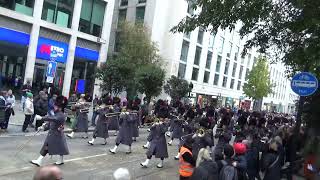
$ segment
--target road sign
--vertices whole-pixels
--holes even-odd
[[[57,66],[57,62],[51,61],[49,61],[48,64],[46,76],[49,77],[55,77],[55,74]]]
[[[307,72],[303,72],[298,74],[297,74],[292,78],[291,85],[292,90],[297,94],[301,96],[309,96],[316,92],[316,91],[318,88],[319,87],[317,78],[312,74]]]

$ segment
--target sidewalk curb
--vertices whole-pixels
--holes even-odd
[[[24,133],[23,132],[13,133],[5,133],[1,134],[0,132],[0,138],[3,137],[13,137],[22,136],[26,137],[31,136],[40,135],[47,134],[48,131],[40,131],[40,132],[36,134],[35,135],[36,131],[32,132]],[[71,133],[72,131],[72,129],[71,128],[67,128],[62,132],[67,133]],[[93,127],[89,127],[88,132],[93,132],[94,130],[94,128]],[[23,126],[21,125],[16,125],[19,126]]]

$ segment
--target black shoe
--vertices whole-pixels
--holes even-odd
[[[107,142],[103,143],[100,144],[102,145],[107,145]]]
[[[88,141],[87,143],[92,146],[94,145],[94,144]]]
[[[175,157],[174,156],[174,160],[179,160],[179,158]]]
[[[37,166],[38,167],[40,167],[40,165],[36,163],[35,163],[32,161],[30,161],[30,163]]]
[[[36,127],[32,124],[29,124],[29,127],[34,128]]]
[[[133,152],[129,151],[131,152],[126,152],[126,154],[131,154]]]
[[[22,130],[22,132],[26,133],[30,131],[26,129],[27,130]]]
[[[55,163],[53,164],[59,166],[65,164],[63,162],[61,163]]]

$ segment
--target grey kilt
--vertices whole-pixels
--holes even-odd
[[[147,152],[146,153],[147,156],[150,156],[155,155],[156,158],[168,158],[168,153],[166,139],[165,134],[168,129],[166,125],[164,124],[160,124],[162,125],[156,125],[151,127],[151,131],[154,131],[153,137],[150,143],[150,146]]]
[[[111,130],[119,130],[119,116],[114,116],[109,118],[108,129]],[[120,112],[120,108],[119,108],[116,106],[114,106],[114,112],[117,113],[115,112]]]
[[[133,122],[133,127],[132,125],[133,131],[132,129],[133,135],[131,136],[135,137],[139,137],[139,129],[138,127],[140,123],[139,122],[139,116],[135,114],[130,114],[130,118],[132,118]]]
[[[118,134],[116,140],[115,139],[116,144],[122,144],[126,145],[131,146],[131,145],[133,141],[132,137],[133,133],[133,127],[134,123],[133,118],[132,120],[128,114],[121,114],[120,117],[119,122],[120,126]]]
[[[96,137],[103,138],[105,139],[109,137],[108,130],[108,124],[107,117],[105,117],[105,114],[109,111],[107,110],[109,109],[106,108],[98,110],[99,117],[97,121],[97,123],[95,129],[93,133],[93,137],[96,138]]]
[[[44,121],[48,121],[49,123],[49,129],[48,134],[42,147],[39,153],[45,155],[45,152],[48,151],[49,155],[68,155],[69,153],[68,147],[67,145],[65,136],[63,131],[63,127],[65,120],[66,116],[61,112],[59,112],[54,116],[43,118]]]
[[[172,138],[180,139],[183,134],[183,126],[182,121],[178,120],[172,120],[174,121],[172,125]]]
[[[86,113],[82,113],[78,112],[76,125],[75,124],[75,129],[73,129],[77,132],[87,132],[88,130],[88,114]]]

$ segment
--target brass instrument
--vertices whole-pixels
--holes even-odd
[[[89,109],[91,105],[91,103],[89,102],[78,102],[75,104],[76,108],[79,108],[79,112],[82,113],[89,113]]]

